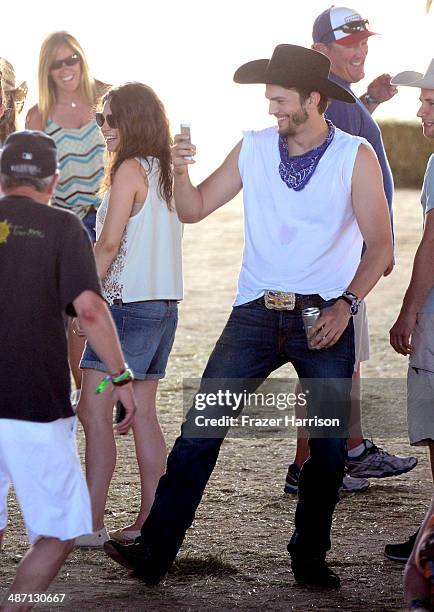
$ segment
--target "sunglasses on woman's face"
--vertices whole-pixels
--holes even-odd
[[[73,54],[63,59],[53,61],[50,67],[50,70],[58,70],[64,66],[73,66],[77,64],[81,61],[81,56],[76,53]]]
[[[116,129],[117,127],[117,123],[113,115],[111,114],[104,116],[104,114],[100,112],[97,112],[95,117],[97,125],[98,125],[101,129],[106,121],[108,125],[111,128]]]

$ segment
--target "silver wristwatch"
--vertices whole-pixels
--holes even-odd
[[[363,97],[367,104],[372,104],[370,105],[376,104],[380,104],[380,101],[371,96],[369,93],[365,93]]]

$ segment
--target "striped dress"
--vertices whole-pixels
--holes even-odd
[[[55,206],[73,211],[82,219],[93,208],[98,208],[101,199],[98,193],[104,172],[104,163],[105,141],[99,128],[94,119],[82,127],[77,129],[63,128],[56,124],[53,120],[49,118],[45,132],[55,140],[58,152],[60,176],[52,202]]]

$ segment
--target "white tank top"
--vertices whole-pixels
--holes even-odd
[[[110,266],[103,282],[103,294],[108,303],[112,304],[114,299],[122,299],[124,303],[151,300],[179,300],[183,298],[182,257],[181,247],[183,228],[174,209],[170,212],[158,189],[159,171],[159,161],[151,157],[146,159],[137,159],[143,167],[148,177],[148,191],[145,203],[136,215],[130,217],[123,234],[117,255]],[[97,212],[96,229],[97,241],[101,233],[109,202],[110,189],[105,194]]]
[[[369,145],[363,138],[352,136],[336,128],[333,140],[320,160],[308,184],[300,192],[288,188],[281,178],[279,172],[280,157],[277,128],[273,127],[258,132],[252,131],[245,132],[239,158],[239,167],[243,185],[245,243],[236,299],[234,305],[239,305],[262,296],[267,289],[305,294],[320,294],[325,300],[337,297],[348,287],[360,262],[363,241],[353,210],[351,196],[351,183],[354,164],[359,145],[363,143]]]

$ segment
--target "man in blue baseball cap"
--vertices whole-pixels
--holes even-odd
[[[2,289],[2,307],[0,321],[0,390],[0,548],[7,525],[7,502],[9,487],[13,486],[21,509],[31,546],[18,565],[14,580],[0,599],[0,610],[29,610],[32,606],[31,594],[41,594],[45,592],[73,548],[75,538],[92,531],[91,502],[75,445],[75,418],[70,401],[70,378],[63,316],[77,316],[88,340],[106,365],[117,396],[127,409],[125,419],[116,426],[119,433],[127,433],[137,408],[130,379],[116,380],[125,369],[124,359],[110,314],[103,299],[91,244],[83,225],[73,214],[49,206],[59,176],[56,143],[44,132],[27,130],[10,134],[5,141],[0,158],[0,187],[4,195],[0,200],[0,285]]]
[[[363,301],[354,319],[355,337],[355,360],[353,382],[353,391],[352,422],[358,424],[348,442],[347,474],[344,478],[342,487],[344,491],[354,492],[366,490],[369,485],[369,478],[382,478],[396,476],[412,470],[417,464],[417,458],[393,455],[379,448],[369,440],[365,439],[361,430],[360,401],[360,363],[369,359],[369,339],[366,306]],[[365,75],[364,68],[368,50],[368,38],[376,34],[369,29],[369,22],[353,9],[340,6],[332,6],[320,14],[315,20],[312,33],[314,49],[326,55],[331,61],[330,79],[351,93],[351,84],[361,81]],[[390,83],[391,75],[383,74],[370,83],[365,94],[356,99],[356,104],[350,104],[337,100],[331,100],[325,115],[335,126],[352,135],[364,137],[374,148],[382,170],[384,188],[392,222],[393,179],[382,140],[380,129],[371,114],[380,104],[392,98],[398,89]],[[300,435],[297,444],[297,450],[294,462],[289,466],[285,484],[285,492],[296,494],[298,490],[298,480],[301,467],[309,454],[307,435]],[[393,267],[392,261],[385,274],[390,273]]]

